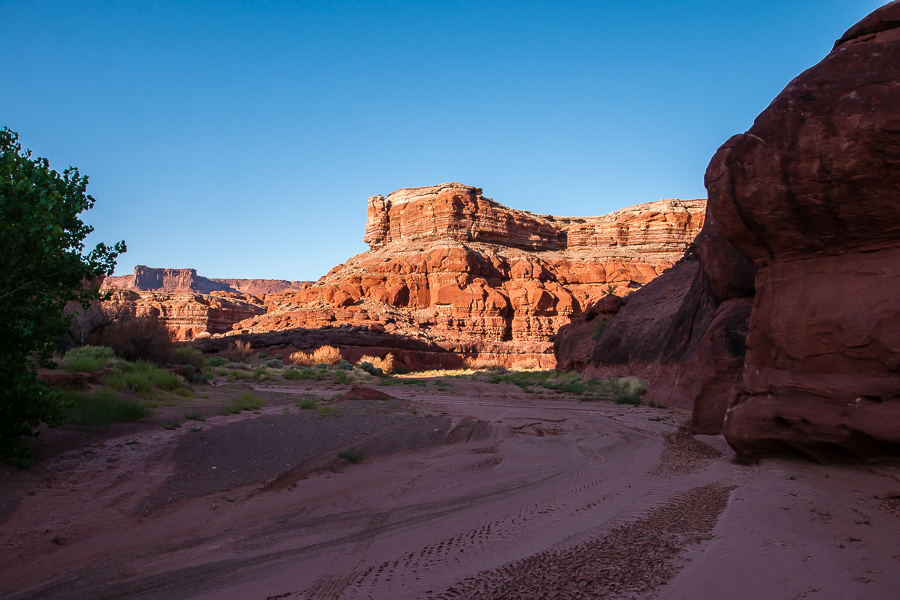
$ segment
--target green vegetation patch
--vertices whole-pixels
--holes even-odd
[[[202,352],[196,348],[186,347],[178,347],[173,352],[173,363],[179,365],[189,365],[198,370],[202,370],[206,365],[207,361]]]
[[[296,402],[296,406],[301,409],[312,409],[316,407],[318,403],[318,398],[311,396],[305,396]]]
[[[339,457],[352,463],[357,463],[363,460],[364,456],[362,452],[357,448],[351,448],[338,453]]]
[[[68,406],[65,422],[68,424],[92,427],[103,427],[119,422],[128,422],[149,418],[155,412],[143,402],[116,398],[114,390],[107,388],[101,388],[93,392],[82,392],[70,391],[62,392],[63,400]]]
[[[216,368],[223,367],[229,364],[230,361],[226,358],[222,356],[213,356],[206,359],[206,366]]]
[[[112,349],[104,346],[84,346],[69,350],[64,356],[63,361],[68,372],[75,372],[94,373],[107,366],[110,361],[115,358],[115,354]]]
[[[118,391],[129,391],[148,399],[153,398],[156,388],[188,397],[192,395],[191,390],[185,385],[184,380],[180,375],[158,368],[151,363],[144,361],[139,361],[132,363],[125,361],[119,361],[113,369],[104,379],[104,384],[111,389]]]
[[[316,409],[319,416],[324,418],[329,417],[339,417],[343,415],[338,408],[334,406],[323,406]]]
[[[580,373],[568,373],[553,371],[520,371],[515,372],[495,373],[487,376],[488,383],[510,383],[516,385],[526,392],[531,393],[538,386],[551,390],[568,393],[578,396],[583,400],[611,400],[619,404],[641,405],[642,397],[646,392],[646,384],[637,377],[626,377],[614,379],[601,379],[585,377]]]
[[[266,403],[264,399],[250,392],[242,392],[233,400],[229,403],[223,406],[223,414],[227,415],[239,413],[245,410],[255,410],[260,408]]]

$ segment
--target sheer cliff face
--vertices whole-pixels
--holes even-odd
[[[257,332],[349,323],[437,343],[448,351],[505,364],[554,365],[551,339],[560,327],[612,288],[623,294],[650,281],[680,257],[703,223],[705,200],[663,200],[624,209],[602,217],[569,218],[538,215],[511,209],[482,196],[480,189],[449,182],[438,186],[400,190],[388,196],[369,197],[365,240],[372,249],[335,268],[309,289],[268,297],[266,314],[235,324],[235,332]]]
[[[697,233],[700,224],[696,217],[705,211],[705,200],[667,200],[634,206],[604,216],[575,218],[540,215],[508,208],[483,196],[481,189],[454,183],[446,183],[438,186],[402,189],[386,197],[376,196],[368,198],[368,218],[364,240],[374,250],[393,243],[445,240],[486,243],[536,252],[572,250],[584,247],[626,248],[632,252],[664,255],[683,252],[685,231]]]
[[[844,34],[821,62],[794,79],[759,117],[747,133],[733,137],[714,156],[705,175],[712,210],[728,240],[759,267],[753,311],[750,317],[745,367],[726,417],[724,434],[737,451],[749,457],[795,452],[821,460],[843,460],[900,454],[900,376],[900,295],[900,100],[900,1],[878,9]]]

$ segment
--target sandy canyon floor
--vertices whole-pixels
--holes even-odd
[[[325,410],[300,410],[294,402],[305,393],[328,397],[340,391],[321,382],[256,386],[268,401],[260,411],[223,416],[215,393],[226,394],[248,384],[227,384],[193,407],[209,414],[207,420],[168,431],[155,422],[121,425],[101,431],[53,431],[37,450],[41,463],[27,472],[3,467],[0,503],[0,598],[270,599],[533,598],[695,598],[768,599],[896,598],[900,589],[900,463],[827,467],[794,460],[767,460],[752,466],[739,465],[721,437],[692,438],[680,428],[689,415],[681,411],[588,402],[553,392],[529,394],[512,385],[448,378],[418,378],[423,385],[376,387],[396,399],[343,401]],[[337,455],[350,448],[364,458],[355,464]]]

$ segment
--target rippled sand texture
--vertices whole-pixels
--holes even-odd
[[[328,418],[271,404],[262,414],[210,418],[203,432],[151,430],[57,455],[29,476],[49,478],[53,486],[23,498],[0,527],[0,593],[5,598],[395,599],[400,598],[894,598],[900,582],[899,469],[893,464],[845,467],[770,460],[755,466],[739,466],[719,436],[697,440],[678,427],[688,414],[676,411],[580,402],[561,395],[524,394],[512,385],[453,380],[451,388],[441,392],[396,386],[388,390],[402,400],[390,410],[375,410],[375,402],[348,404],[341,417]],[[366,458],[355,465],[337,457],[338,450],[359,447]]]

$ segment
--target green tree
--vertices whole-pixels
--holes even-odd
[[[89,179],[71,166],[61,174],[50,168],[46,158],[31,158],[31,151],[22,151],[16,133],[4,127],[0,132],[0,456],[22,465],[32,465],[28,451],[21,443],[21,435],[35,436],[41,423],[55,423],[64,416],[65,408],[58,394],[50,390],[37,379],[36,364],[49,362],[54,339],[66,332],[71,316],[63,313],[67,303],[77,302],[86,307],[100,292],[88,282],[112,274],[117,256],[126,250],[124,241],[109,247],[101,243],[85,254],[84,239],[94,229],[81,221],[78,214],[93,207],[95,200],[85,192]]]

